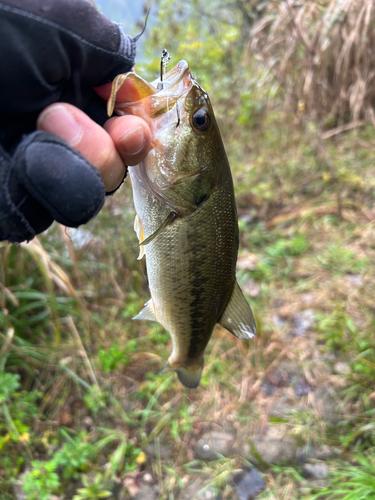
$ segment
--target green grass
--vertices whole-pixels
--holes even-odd
[[[370,452],[366,455],[359,455],[353,456],[354,464],[341,463],[337,469],[332,472],[332,483],[328,488],[323,488],[320,492],[309,497],[309,500],[315,500],[319,499],[330,500],[369,500],[375,497],[375,454]]]
[[[276,91],[257,84],[258,69],[253,60],[248,66],[255,74],[248,75],[238,55],[233,33],[228,29],[224,41],[231,55],[219,63],[221,51],[207,43],[197,64],[211,88],[233,172],[240,220],[240,261],[238,279],[253,308],[259,330],[255,339],[242,343],[220,327],[215,330],[207,349],[201,386],[195,391],[185,391],[172,373],[159,374],[172,348],[169,334],[158,324],[131,321],[149,298],[144,263],[137,261],[136,236],[132,229],[134,213],[128,184],[106,203],[104,210],[82,231],[67,233],[56,225],[30,245],[0,245],[0,498],[12,498],[12,484],[27,470],[22,482],[28,500],[45,499],[66,493],[77,500],[108,497],[115,484],[125,482],[136,490],[145,473],[151,475],[151,485],[158,485],[160,500],[177,500],[179,493],[196,480],[226,500],[234,498],[233,471],[251,466],[248,445],[268,431],[282,429],[302,447],[330,450],[330,472],[325,485],[313,485],[294,461],[280,465],[259,464],[268,487],[258,498],[270,500],[324,499],[358,500],[374,497],[375,396],[374,279],[373,263],[375,259],[373,149],[375,132],[370,126],[323,141],[318,126],[308,117],[293,117],[282,108]],[[236,438],[235,448],[231,456],[208,462],[196,459],[194,449],[202,434],[213,430],[230,431]],[[305,310],[311,310],[311,321],[301,337],[292,334],[298,320]],[[329,412],[325,412],[322,390],[327,385],[334,396]],[[296,396],[295,387],[302,378],[312,387],[308,395]],[[194,25],[172,22],[172,26],[192,37]],[[214,81],[207,72],[214,61],[222,78]],[[166,8],[163,23],[171,21]],[[347,368],[343,373],[336,366],[341,363]],[[233,75],[225,69],[230,62]]]
[[[252,210],[253,220],[241,219],[241,252],[251,260],[237,272],[244,290],[259,289],[254,296],[249,296],[258,324],[259,335],[251,342],[240,343],[224,330],[216,330],[206,352],[206,365],[199,390],[186,393],[172,374],[155,375],[166,361],[171,348],[170,336],[158,325],[131,321],[149,297],[143,264],[136,260],[136,238],[132,230],[131,192],[126,187],[87,228],[83,246],[74,238],[70,246],[57,226],[40,238],[41,244],[27,247],[0,246],[1,283],[5,293],[0,297],[1,351],[0,374],[0,451],[2,470],[0,489],[3,495],[12,495],[12,484],[27,467],[30,471],[22,480],[29,500],[65,492],[73,480],[82,480],[82,487],[73,493],[77,499],[106,497],[117,479],[132,478],[132,474],[147,470],[159,486],[162,498],[170,498],[184,488],[186,482],[201,477],[205,486],[229,499],[233,495],[232,472],[248,463],[246,453],[213,462],[194,462],[193,444],[205,430],[228,423],[237,433],[238,444],[244,443],[258,425],[284,425],[302,446],[334,447],[345,452],[348,462],[331,461],[330,486],[316,493],[295,465],[262,466],[268,488],[258,498],[298,498],[302,491],[311,491],[312,498],[342,498],[333,494],[341,476],[357,471],[363,486],[370,476],[371,454],[375,443],[374,412],[375,362],[372,267],[375,243],[361,214],[351,207],[345,217],[339,215],[331,193],[325,190],[324,180],[318,170],[309,173],[322,188],[319,204],[313,192],[299,185],[301,174],[293,163],[283,181],[283,202],[276,207],[261,190],[255,195],[265,203],[249,206],[243,187],[260,177],[259,171],[235,172],[240,214]],[[295,399],[294,386],[300,376],[307,377],[314,391],[329,380],[337,395],[338,424],[332,426],[306,397]],[[281,415],[268,415],[262,385],[284,371],[284,364],[293,364],[293,372],[277,390],[288,399]],[[297,313],[307,308],[314,309],[314,319],[302,338],[290,336]],[[295,141],[293,126],[290,131],[289,157],[312,154]],[[352,148],[335,146],[341,155],[352,153],[359,135],[343,138]],[[168,458],[150,454],[148,446],[168,447]],[[339,360],[351,368],[345,375],[335,376],[334,366]],[[265,182],[276,191],[280,179],[264,173]],[[357,204],[361,187],[356,186],[345,202]],[[364,177],[369,167],[366,154],[363,163],[354,163]],[[361,210],[369,203],[367,188],[363,187]],[[350,498],[350,488],[340,493],[345,500]],[[265,142],[263,156],[271,155]],[[368,453],[364,462],[357,453]],[[334,157],[333,144],[329,153]]]

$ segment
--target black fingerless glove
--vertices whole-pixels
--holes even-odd
[[[44,132],[35,132],[37,116],[45,107],[55,102],[68,102],[82,109],[100,125],[107,119],[106,104],[92,89],[111,81],[117,75],[131,70],[134,64],[136,39],[123,34],[120,28],[102,15],[86,0],[0,0],[0,158],[0,240],[19,242],[32,239],[36,234],[44,230],[55,220],[74,228],[86,222],[98,212],[104,203],[105,190],[98,171],[88,163],[86,159],[60,139]]]

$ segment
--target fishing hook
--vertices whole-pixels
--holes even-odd
[[[163,78],[164,75],[168,65],[168,63],[171,58],[167,49],[163,49],[161,58],[160,67],[160,83],[158,83],[157,88],[159,90],[163,90],[164,87]]]
[[[177,120],[176,128],[178,128],[180,124],[180,114],[178,104],[178,102],[176,102],[176,109],[178,121]]]

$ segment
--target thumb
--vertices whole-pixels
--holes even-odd
[[[17,191],[17,186],[21,186],[48,211],[52,218],[67,226],[76,227],[87,222],[98,213],[104,204],[105,196],[105,189],[99,173],[84,157],[75,150],[69,147],[65,141],[53,135],[38,131],[27,136],[18,146],[12,160],[12,192]],[[34,214],[24,213],[27,220],[33,219]]]

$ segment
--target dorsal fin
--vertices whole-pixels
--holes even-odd
[[[256,326],[252,311],[245,298],[237,282],[236,281],[232,295],[227,307],[218,323],[240,339],[248,339],[253,337],[256,332]]]
[[[140,312],[138,315],[131,319],[135,320],[158,321],[155,312],[152,299],[150,299],[145,305],[145,306]]]

